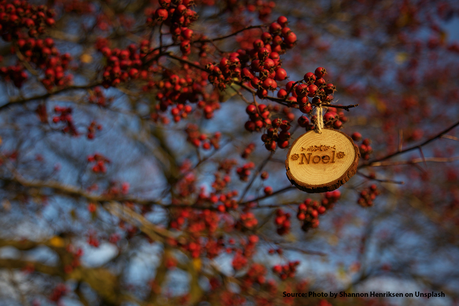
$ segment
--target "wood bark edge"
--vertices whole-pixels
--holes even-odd
[[[344,174],[337,179],[325,184],[313,185],[295,181],[289,167],[289,159],[292,148],[294,147],[296,143],[303,135],[297,138],[292,144],[287,154],[287,157],[285,163],[287,174],[286,172],[287,177],[291,183],[299,189],[306,192],[311,193],[320,193],[335,190],[341,186],[348,181],[351,177],[355,175],[357,171],[358,163],[360,156],[360,150],[354,142],[351,137],[341,131],[333,130],[334,131],[340,133],[349,139],[349,140],[353,145],[355,151],[355,155],[353,163],[349,167]]]

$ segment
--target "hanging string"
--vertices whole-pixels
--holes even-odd
[[[323,109],[321,104],[320,104],[315,107],[316,113],[316,130],[320,135],[322,132],[323,127],[324,129],[323,114]]]

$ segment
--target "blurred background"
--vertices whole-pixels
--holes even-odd
[[[0,1],[0,66],[0,305],[341,305],[458,305],[459,280],[459,161],[458,129],[459,111],[459,4],[455,1],[355,1],[337,0],[323,1],[203,0],[189,1],[85,0],[15,1]],[[209,83],[205,67],[241,49],[248,51],[280,16],[285,16],[298,41],[287,48],[284,40],[280,60],[289,77],[268,94],[273,97],[290,81],[302,80],[305,73],[326,67],[325,81],[336,86],[333,104],[359,106],[337,110],[342,133],[362,135],[354,138],[362,154],[357,174],[339,189],[339,199],[331,200],[331,195],[306,193],[292,187],[285,174],[286,149],[267,151],[261,137],[265,129],[249,133],[244,126],[249,119],[245,108],[254,100],[269,107],[270,117],[291,120],[292,142],[308,130],[297,124],[301,111],[272,99],[259,99],[235,80],[224,89]],[[282,298],[288,292],[444,292],[447,297],[419,298]],[[299,204],[307,200],[336,202],[321,216],[318,228],[306,227],[297,217]],[[160,6],[178,9],[182,4],[188,11],[189,24],[174,25],[173,14],[161,21]],[[290,214],[289,225],[283,231],[274,219],[283,213]],[[122,78],[112,77],[116,61],[121,61]],[[180,94],[172,95],[176,75]],[[132,62],[126,63],[121,50],[127,50]],[[251,217],[259,221],[254,227],[246,224]]]

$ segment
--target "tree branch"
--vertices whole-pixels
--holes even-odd
[[[290,190],[296,189],[296,187],[292,186],[288,186],[286,187],[285,187],[273,192],[272,194],[259,197],[255,199],[250,200],[240,203],[240,205],[246,205],[250,203],[260,201],[262,200],[270,197],[284,192]]]
[[[393,153],[381,158],[375,159],[359,166],[358,169],[364,168],[370,166],[377,166],[375,165],[376,163],[379,167],[381,164],[380,162],[384,161],[398,155],[403,154],[410,151],[418,149],[428,144],[433,141],[442,137],[442,136],[450,131],[459,125],[459,121],[454,124],[436,135],[428,139],[422,143],[418,145],[399,151]]]
[[[19,97],[13,98],[8,102],[5,104],[0,106],[0,112],[14,105],[23,105],[27,103],[39,100],[43,100],[55,95],[65,92],[73,90],[86,90],[101,85],[101,82],[97,82],[95,83],[79,86],[70,86],[60,89],[52,91],[42,95],[33,96],[28,98],[23,98]]]

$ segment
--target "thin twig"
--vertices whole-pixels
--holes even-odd
[[[167,52],[169,53],[162,54],[181,62],[185,63],[193,67],[203,71],[207,71],[205,68],[190,61],[179,57],[175,55],[171,52]],[[275,102],[285,106],[292,106],[299,103],[290,103],[287,99],[289,94],[293,89],[293,85],[286,97],[283,99],[271,96],[264,97],[266,99]],[[342,109],[349,111],[349,109],[359,106],[359,104],[347,105],[330,105],[324,105],[327,107],[332,107]],[[255,95],[257,91],[244,84],[244,82],[233,82],[236,84]],[[297,84],[303,80],[300,80],[294,83]]]
[[[279,245],[282,245],[282,248],[283,249],[288,250],[292,250],[300,252],[304,254],[310,255],[327,256],[327,254],[322,252],[316,251],[305,250],[303,249],[292,246],[286,246],[281,244],[284,244],[281,242],[274,242],[274,244]]]
[[[118,203],[113,201],[103,206],[110,213],[127,222],[132,225],[137,227],[151,238],[154,240],[164,241],[165,238],[175,238],[173,234],[166,229],[159,227],[155,225],[149,221],[143,216],[137,213],[129,208]]]
[[[424,163],[424,166],[427,167],[427,166],[424,154],[423,155],[422,147],[419,147],[419,149],[422,159]]]
[[[273,192],[273,193],[269,195],[265,195],[257,198],[255,199],[250,200],[240,203],[240,205],[246,205],[250,203],[260,201],[262,200],[270,197],[284,192],[289,190],[296,189],[296,187],[292,186],[288,186],[286,187],[285,187]]]
[[[459,156],[454,157],[445,158],[439,157],[424,158],[426,159],[421,158],[404,161],[394,162],[376,162],[371,165],[373,167],[393,166],[402,165],[411,165],[420,163],[425,162],[436,162],[438,163],[451,162],[459,160]]]
[[[206,39],[195,40],[190,42],[190,44],[199,43],[213,42],[226,39],[227,38],[234,36],[244,31],[256,28],[262,28],[266,26],[264,25],[258,25],[256,26],[249,26],[245,28],[230,34],[228,34],[224,36],[214,38]],[[166,49],[170,47],[178,46],[181,44],[175,43],[170,43],[172,44],[165,45],[161,45],[161,46],[151,50],[147,55],[151,55],[154,52],[158,50],[162,50],[162,48]]]
[[[25,104],[29,102],[46,99],[54,95],[73,90],[86,90],[101,85],[101,82],[97,82],[95,83],[79,86],[70,86],[60,89],[52,91],[42,95],[33,96],[28,98],[21,98],[19,97],[11,99],[10,101],[5,104],[0,106],[0,111],[2,111],[13,105],[21,105]]]
[[[441,138],[444,138],[454,140],[459,141],[459,138],[451,135],[442,135]]]
[[[272,151],[269,155],[260,165],[257,170],[252,177],[249,183],[244,190],[238,202],[239,202],[240,205],[241,203],[244,198],[246,194],[249,190],[255,180],[258,176],[258,175],[269,161],[274,154],[276,152]]]
[[[404,182],[403,181],[399,181],[389,180],[373,178],[373,177],[366,175],[360,172],[357,172],[357,174],[370,180],[376,181],[378,182],[389,183],[400,184],[404,184]]]
[[[25,187],[32,188],[50,189],[55,191],[57,194],[61,194],[73,197],[77,197],[84,198],[91,202],[100,203],[111,201],[115,200],[121,202],[131,202],[142,205],[156,205],[165,207],[169,206],[167,205],[155,200],[139,199],[140,198],[126,197],[118,198],[107,195],[99,195],[90,193],[78,188],[71,186],[67,186],[55,181],[29,180],[25,179],[5,158],[1,158],[13,175],[13,178],[0,178],[1,180],[8,181],[12,181],[16,182]]]
[[[459,126],[459,121],[442,131],[436,135],[428,139],[419,145],[413,146],[404,150],[398,151],[387,155],[381,158],[378,158],[363,164],[358,167],[359,169],[364,168],[370,166],[380,166],[381,162],[396,156],[419,148],[424,146],[437,139],[441,138],[442,136],[450,131],[456,127]]]

